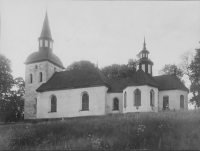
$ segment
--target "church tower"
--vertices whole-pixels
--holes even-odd
[[[47,82],[52,75],[56,72],[63,71],[64,68],[62,63],[60,59],[54,54],[53,53],[53,44],[54,40],[52,38],[49,24],[47,12],[46,13],[41,33],[40,37],[38,38],[39,44],[38,43],[39,49],[39,51],[34,52],[28,56],[28,57],[25,62],[26,67],[25,68],[25,99],[24,114],[24,118],[27,119],[36,119],[37,107],[37,94],[35,90],[42,84]]]
[[[153,75],[152,70],[153,62],[148,58],[149,52],[146,48],[145,37],[144,39],[143,49],[139,54],[140,57],[139,62],[139,69],[141,69],[147,74],[151,76]]]

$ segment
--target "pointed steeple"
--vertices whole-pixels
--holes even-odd
[[[46,11],[45,19],[43,25],[43,26],[40,37],[39,38],[39,39],[44,38],[48,38],[52,40],[53,40],[51,34],[49,23],[48,19],[48,15]]]
[[[138,65],[139,65],[139,69],[141,69],[147,74],[152,76],[152,70],[153,62],[148,58],[149,52],[146,48],[145,36],[144,38],[143,49],[144,50],[140,51],[139,56],[140,54],[140,59]]]
[[[145,37],[144,38],[143,50],[147,50],[146,49]]]

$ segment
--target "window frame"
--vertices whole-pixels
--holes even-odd
[[[32,84],[33,82],[33,74],[31,72],[29,75],[29,84]]]
[[[180,95],[180,109],[184,109],[184,95]]]
[[[83,92],[82,95],[81,100],[82,106],[81,107],[81,111],[89,111],[89,94],[87,92]],[[87,100],[82,100],[85,99],[86,99]],[[86,97],[87,98],[85,98],[85,97]],[[84,102],[85,101],[87,102]]]
[[[42,82],[43,80],[43,73],[41,71],[39,74],[39,82]]]
[[[128,107],[127,106],[127,94],[125,90],[124,97],[124,108]]]
[[[113,100],[113,111],[118,111],[119,109],[119,100],[116,96]],[[117,100],[117,105],[116,103]],[[118,106],[115,106],[116,105]]]
[[[155,106],[155,93],[153,89],[150,91],[150,106],[153,107]]]
[[[54,95],[52,95],[50,101],[50,112],[57,112],[57,97]],[[53,103],[53,101],[55,101],[54,106],[52,105]],[[51,100],[54,98],[55,98],[55,100]]]
[[[141,106],[141,90],[137,89],[134,91],[134,106],[139,107],[137,106]]]

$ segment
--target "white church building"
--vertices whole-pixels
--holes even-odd
[[[38,43],[39,50],[29,55],[25,62],[25,108],[24,106],[25,111],[24,115],[25,119],[44,119],[69,117],[88,116],[94,116],[118,113],[139,112],[156,112],[169,109],[174,110],[180,110],[178,109],[187,110],[188,108],[188,90],[182,82],[174,75],[153,76],[152,73],[153,62],[148,58],[149,52],[146,48],[146,44],[144,40],[143,50],[139,53],[140,57],[138,69],[132,78],[128,78],[108,79],[98,67],[81,70],[68,70],[66,71],[61,61],[53,52],[53,41],[49,25],[47,13],[46,14],[41,34],[39,38],[38,37],[39,45]]]

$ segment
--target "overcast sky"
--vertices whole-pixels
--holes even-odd
[[[195,52],[195,48],[200,48],[200,1],[149,1],[83,1],[51,0],[38,1],[28,0],[24,1],[20,0],[3,0],[0,5],[1,7],[1,29],[0,52],[11,60],[14,77],[25,77],[25,67],[24,63],[27,57],[32,53],[38,50],[38,38],[41,32],[47,6],[48,15],[52,37],[54,41],[53,51],[61,60],[66,67],[75,61],[88,60],[96,64],[98,60],[99,68],[113,64],[126,64],[130,58],[136,59],[136,55],[142,50],[144,37],[146,38],[146,46],[150,53],[149,57],[154,62],[153,71],[153,75],[158,75],[158,71],[166,64],[179,63],[180,55],[186,51],[191,51]]]

